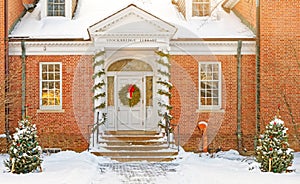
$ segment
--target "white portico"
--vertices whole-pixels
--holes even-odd
[[[129,6],[95,24],[89,28],[95,50],[95,86],[99,86],[95,91],[95,101],[94,105],[96,112],[107,113],[106,129],[115,131],[122,130],[137,130],[150,131],[157,130],[157,126],[159,121],[158,111],[160,110],[159,104],[162,100],[162,96],[156,93],[161,87],[156,82],[162,79],[158,71],[163,71],[169,73],[169,69],[164,69],[156,62],[160,57],[155,53],[159,50],[167,50],[169,47],[169,42],[176,31],[175,27],[139,8],[134,5]]]

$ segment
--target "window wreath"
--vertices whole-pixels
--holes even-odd
[[[140,90],[136,85],[132,84],[126,84],[119,92],[119,98],[122,104],[126,106],[133,107],[139,103],[141,97]]]

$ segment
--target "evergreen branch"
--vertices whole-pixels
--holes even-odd
[[[103,64],[104,64],[105,60],[95,61],[94,59],[93,68],[96,68],[94,67],[99,66]]]
[[[164,117],[164,113],[163,113],[160,111],[158,111],[158,116],[160,117]],[[174,118],[173,117],[171,114],[167,113],[167,116],[170,120]],[[160,121],[161,123],[161,120]]]
[[[160,59],[156,61],[157,63],[166,67],[169,69],[171,68],[171,64],[170,63],[166,63],[161,59]]]
[[[97,89],[101,89],[104,85],[105,87],[105,82],[102,80],[101,82],[93,86],[93,90],[95,91]]]
[[[161,95],[164,95],[169,97],[170,99],[172,96],[173,95],[169,92],[161,89],[159,89],[157,93]]]
[[[92,78],[95,79],[96,77],[100,77],[106,73],[104,71],[100,71],[96,73],[95,73]]]
[[[94,96],[93,99],[96,100],[94,99],[99,99],[101,97],[105,97],[106,95],[106,93],[104,92],[102,93],[100,93]]]
[[[170,58],[170,54],[169,53],[165,53],[162,51],[156,51],[155,53],[161,57],[167,57],[169,59]]]
[[[161,81],[157,81],[157,83],[165,86],[169,88],[167,89],[170,89],[174,86],[172,84],[166,81],[163,81],[159,80]]]
[[[98,57],[104,55],[105,53],[105,51],[101,51],[97,53],[96,53],[93,58],[94,58],[94,60]]]
[[[158,101],[158,105],[162,107],[164,107],[168,110],[171,110],[173,107],[167,104],[166,104],[159,102]]]
[[[94,110],[99,109],[101,109],[105,108],[106,105],[104,101],[103,103],[102,103],[98,106],[95,107]]]
[[[165,76],[170,77],[171,76],[170,73],[163,71],[159,69],[157,71],[161,74]]]

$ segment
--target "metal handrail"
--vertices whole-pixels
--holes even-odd
[[[90,149],[90,145],[91,135],[92,137],[92,145],[94,148],[95,144],[95,131],[96,133],[96,142],[99,142],[99,126],[103,124],[104,122],[105,124],[106,118],[106,113],[103,113],[102,116],[102,121],[100,121],[99,117],[100,115],[98,111],[97,113],[97,118],[96,123],[95,123],[92,125],[88,125],[88,135],[89,139],[88,146],[88,152]]]
[[[171,125],[173,127],[177,127],[177,149],[179,153],[180,143],[180,128],[179,124],[171,124],[170,122],[170,118],[167,113],[167,111],[164,115],[165,123],[165,132],[167,136],[167,139],[168,147],[170,147],[170,129]]]

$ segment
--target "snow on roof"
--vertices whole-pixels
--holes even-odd
[[[210,17],[196,17],[189,20],[185,20],[175,5],[172,4],[171,0],[112,0],[108,1],[104,0],[79,0],[76,11],[73,18],[69,19],[64,17],[47,17],[41,18],[42,4],[45,0],[40,0],[36,7],[32,13],[27,12],[11,33],[9,37],[22,37],[36,39],[90,39],[88,28],[92,25],[127,7],[128,5],[133,4],[155,16],[179,28],[174,38],[244,38],[253,38],[254,35],[250,29],[246,27],[234,13],[226,13],[220,5],[214,9]],[[221,0],[211,0],[215,4],[220,4]]]

